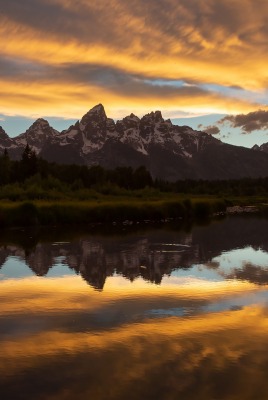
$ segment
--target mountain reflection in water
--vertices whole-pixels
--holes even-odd
[[[75,273],[80,274],[87,283],[94,288],[100,290],[104,288],[106,279],[117,274],[133,281],[139,277],[156,284],[160,284],[164,276],[169,276],[179,270],[188,270],[187,275],[193,267],[199,265],[205,274],[215,271],[227,278],[237,277],[257,283],[267,284],[267,271],[263,267],[267,266],[268,241],[267,236],[267,220],[251,218],[231,218],[221,222],[216,222],[208,226],[196,227],[189,233],[179,231],[160,230],[148,231],[131,235],[104,236],[84,235],[71,241],[38,242],[30,251],[13,244],[6,244],[0,247],[0,271],[3,276],[9,276],[10,270],[4,266],[12,256],[13,264],[15,259],[28,266],[36,276],[45,276],[59,265],[65,266]],[[223,260],[229,259],[230,269],[226,270],[227,264],[223,267]]]
[[[18,239],[1,239],[0,256],[0,341],[1,345],[0,382],[1,398],[10,399],[127,399],[267,399],[268,356],[266,350],[268,342],[268,236],[268,220],[253,217],[247,218],[237,217],[203,226],[195,227],[189,232],[165,229],[151,230],[125,235],[108,236],[84,234],[72,240],[60,236],[52,242],[45,240],[33,241],[31,246],[21,246]]]

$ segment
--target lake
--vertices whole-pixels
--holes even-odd
[[[138,226],[82,230],[76,228],[60,231],[53,228],[48,231],[18,230],[0,232],[0,399],[53,399],[62,400],[85,399],[181,399],[185,400],[232,399],[268,399],[268,220],[252,216],[248,217],[234,216],[207,225],[182,228],[169,225],[142,228]]]

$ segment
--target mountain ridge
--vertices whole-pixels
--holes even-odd
[[[264,143],[259,146],[257,145],[255,145],[251,148],[254,150],[258,151],[262,151],[266,153],[268,153],[268,142],[266,143]]]
[[[186,126],[173,125],[170,119],[164,120],[161,111],[155,111],[147,114],[140,118],[132,113],[120,120],[116,121],[107,117],[103,104],[98,104],[88,111],[82,118],[65,130],[60,132],[51,127],[47,120],[39,118],[24,132],[11,139],[0,126],[0,150],[6,148],[13,159],[19,159],[27,143],[39,156],[52,162],[72,164],[72,163],[89,166],[100,165],[106,168],[113,168],[123,166],[138,167],[143,164],[150,172],[153,177],[173,181],[179,179],[233,179],[247,177],[261,177],[268,176],[268,154],[265,150],[265,146],[255,146],[251,149],[227,144],[203,131],[198,131]]]

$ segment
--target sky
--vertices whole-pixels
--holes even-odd
[[[0,124],[11,137],[25,131],[36,118],[41,117],[48,119],[52,126],[59,130],[65,129],[84,115],[94,105],[102,103],[109,117],[119,119],[133,112],[140,117],[153,110],[161,110],[165,118],[171,118],[174,123],[204,130],[229,143],[246,146],[268,142],[268,0],[36,0],[0,0]]]

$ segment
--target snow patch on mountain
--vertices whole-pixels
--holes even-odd
[[[60,133],[49,125],[48,121],[41,118],[39,118],[30,126],[28,130],[15,138],[14,140],[18,148],[24,148],[28,144],[38,155],[42,149],[46,144],[50,144],[57,139]]]

